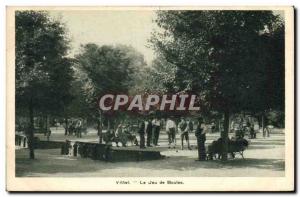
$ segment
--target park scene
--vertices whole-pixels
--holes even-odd
[[[254,10],[41,10],[21,10],[15,12],[15,172],[17,177],[281,177],[285,176],[285,33],[284,15],[282,11]]]

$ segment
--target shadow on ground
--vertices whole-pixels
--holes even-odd
[[[219,160],[207,161],[196,161],[192,158],[188,158],[184,156],[174,156],[159,160],[140,162],[113,162],[115,163],[101,161],[97,161],[89,159],[75,158],[71,158],[66,156],[56,155],[52,153],[45,154],[37,153],[37,159],[33,160],[26,159],[28,155],[22,151],[22,155],[18,150],[18,157],[16,160],[16,176],[42,176],[46,174],[49,176],[55,176],[56,173],[66,173],[71,175],[74,173],[82,173],[93,174],[93,172],[99,172],[107,170],[125,170],[129,168],[136,169],[142,172],[146,170],[168,170],[184,172],[185,171],[192,171],[201,169],[206,170],[224,170],[234,169],[234,170],[246,168],[263,169],[275,171],[284,171],[285,167],[284,160],[278,159],[266,159],[246,158],[244,159],[238,158],[224,162]],[[231,176],[239,176],[234,174]],[[148,176],[144,174],[143,176]]]

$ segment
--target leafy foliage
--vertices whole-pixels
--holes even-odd
[[[33,143],[34,133],[34,116],[45,115],[61,115],[65,110],[65,106],[68,105],[72,97],[70,93],[71,82],[73,78],[72,61],[66,57],[68,46],[68,40],[65,35],[66,30],[60,22],[52,20],[46,12],[36,11],[16,11],[15,17],[16,25],[16,46],[15,50],[16,56],[15,62],[16,80],[16,115],[26,116],[30,119],[27,131],[29,138],[30,159],[34,159],[34,147]]]
[[[263,112],[273,107],[280,108],[284,108],[284,32],[283,34],[284,25],[278,16],[273,15],[272,11],[158,11],[158,16],[156,21],[161,30],[154,33],[151,41],[155,50],[170,63],[176,66],[176,70],[175,77],[172,83],[175,91],[191,92],[198,95],[202,112],[214,111],[224,113],[223,130],[221,134],[223,141],[223,148],[222,159],[227,160],[229,122],[230,113],[235,113],[243,111],[259,112]],[[168,87],[173,86],[168,83]]]
[[[99,108],[97,105],[98,98],[104,94],[125,94],[134,93],[139,86],[139,82],[143,80],[142,70],[145,69],[146,64],[142,55],[133,48],[129,46],[122,45],[112,46],[103,45],[102,47],[95,44],[87,44],[82,47],[81,53],[76,56],[77,64],[77,79],[83,82],[82,85],[85,99],[90,107],[92,116],[97,119],[99,115]],[[120,112],[106,112],[105,116],[114,114],[114,118],[122,116]]]
[[[172,86],[181,91],[190,91],[198,93],[208,109],[227,110],[234,112],[242,110],[260,110],[270,107],[270,103],[281,103],[276,101],[268,102],[271,100],[281,98],[284,96],[282,84],[277,91],[277,87],[268,89],[268,94],[265,93],[266,87],[279,80],[281,84],[284,80],[283,75],[284,64],[283,63],[283,32],[280,32],[284,26],[278,17],[273,15],[271,11],[158,11],[157,23],[162,30],[154,33],[151,41],[155,49],[170,63],[176,66],[175,79]],[[274,92],[277,92],[275,97]]]
[[[65,35],[65,29],[63,25],[56,21],[51,20],[45,12],[27,11],[17,11],[16,14],[16,100],[17,108],[23,108],[27,106],[30,101],[38,112],[53,113],[58,113],[63,111],[63,106],[67,104],[71,98],[70,91],[70,83],[72,79],[72,61],[65,57],[68,49],[68,41]]]

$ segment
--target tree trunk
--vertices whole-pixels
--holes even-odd
[[[229,126],[229,118],[230,114],[228,110],[224,112],[224,129],[221,133],[222,143],[223,141],[222,148],[222,160],[225,161],[227,160],[228,156],[227,157],[228,151],[228,142],[229,136],[228,138]]]
[[[49,119],[50,119],[48,115],[46,115],[46,131],[47,141],[51,140],[50,139],[50,124]]]
[[[100,110],[99,113],[99,117],[97,121],[97,128],[99,139],[99,144],[102,144],[103,139],[102,132],[102,114]]]
[[[68,119],[69,118],[65,117],[65,135],[68,135]]]
[[[111,128],[111,123],[109,118],[106,120],[108,121],[107,124],[107,130],[110,130]]]
[[[32,100],[31,98],[29,105],[29,118],[30,124],[28,130],[28,140],[29,154],[29,158],[31,159],[35,159],[34,148],[34,124],[33,109],[33,105]]]
[[[263,132],[265,127],[264,120],[264,114],[262,114],[261,122],[262,121],[261,123],[262,127],[262,132]]]
[[[101,120],[98,120],[97,123],[97,128],[99,139],[99,144],[102,144],[102,139],[103,141],[102,136],[102,131]]]
[[[129,131],[132,132],[133,130],[133,122],[134,121],[130,120],[129,125]]]

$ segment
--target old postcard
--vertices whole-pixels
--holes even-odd
[[[6,143],[7,191],[167,191],[294,191],[294,7],[239,7],[7,7],[7,108]]]

